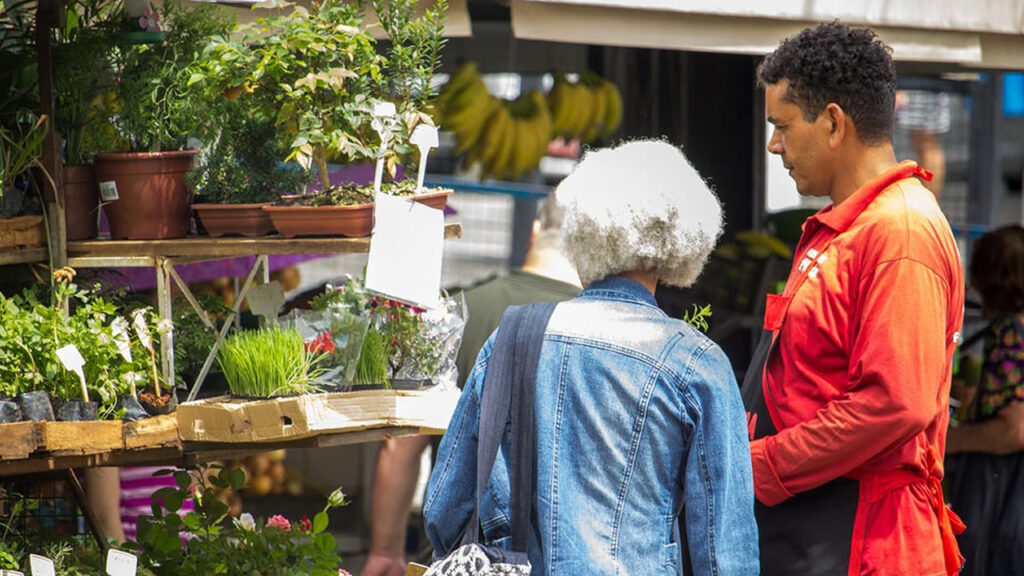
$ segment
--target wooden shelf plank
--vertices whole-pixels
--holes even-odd
[[[369,238],[354,238],[336,237],[287,239],[276,235],[256,238],[224,237],[220,238],[202,237],[187,237],[178,239],[129,241],[123,240],[96,240],[68,242],[68,256],[73,266],[75,259],[94,262],[99,259],[123,259],[127,265],[146,265],[147,259],[159,257],[190,259],[211,259],[268,254],[356,253],[369,250]],[[445,238],[458,238],[462,236],[462,223],[450,223],[445,226]]]
[[[4,251],[0,251],[0,265],[22,264],[26,263],[45,262],[48,260],[48,250],[45,246],[41,247],[17,248]]]

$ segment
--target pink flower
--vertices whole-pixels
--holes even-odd
[[[300,519],[299,526],[299,530],[302,532],[309,532],[312,528],[310,519],[306,516],[304,516]]]
[[[348,571],[341,568],[340,567],[338,572],[339,576],[351,576],[351,575]]]
[[[266,522],[266,527],[270,528],[271,527],[279,529],[285,531],[290,531],[291,527],[289,520],[284,517],[280,515],[274,515],[269,518]]]

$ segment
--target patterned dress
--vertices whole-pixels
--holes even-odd
[[[984,347],[984,358],[981,381],[979,385],[976,420],[981,421],[987,419],[1012,402],[1024,402],[1024,325],[1019,317],[1008,316],[994,322],[985,338]]]

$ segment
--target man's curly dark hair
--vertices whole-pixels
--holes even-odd
[[[868,145],[876,145],[892,140],[896,76],[890,49],[869,29],[852,27],[836,21],[805,29],[795,36],[784,40],[777,49],[762,61],[757,70],[758,81],[763,86],[775,84],[785,78],[789,83],[785,99],[799,106],[808,122],[814,121],[830,102],[836,103],[851,117],[861,140]]]

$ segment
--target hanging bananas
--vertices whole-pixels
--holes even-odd
[[[546,153],[550,139],[561,137],[567,140],[578,138],[587,143],[604,139],[615,133],[621,122],[623,110],[621,96],[616,86],[591,72],[581,73],[579,82],[570,82],[562,75],[556,75],[554,87],[546,97],[536,90],[525,93],[512,102],[490,96],[475,62],[467,61],[459,65],[447,84],[442,87],[435,106],[436,120],[441,128],[454,132],[457,142],[455,153],[462,156],[466,168],[480,162],[483,177],[498,178],[518,178],[535,170]]]

